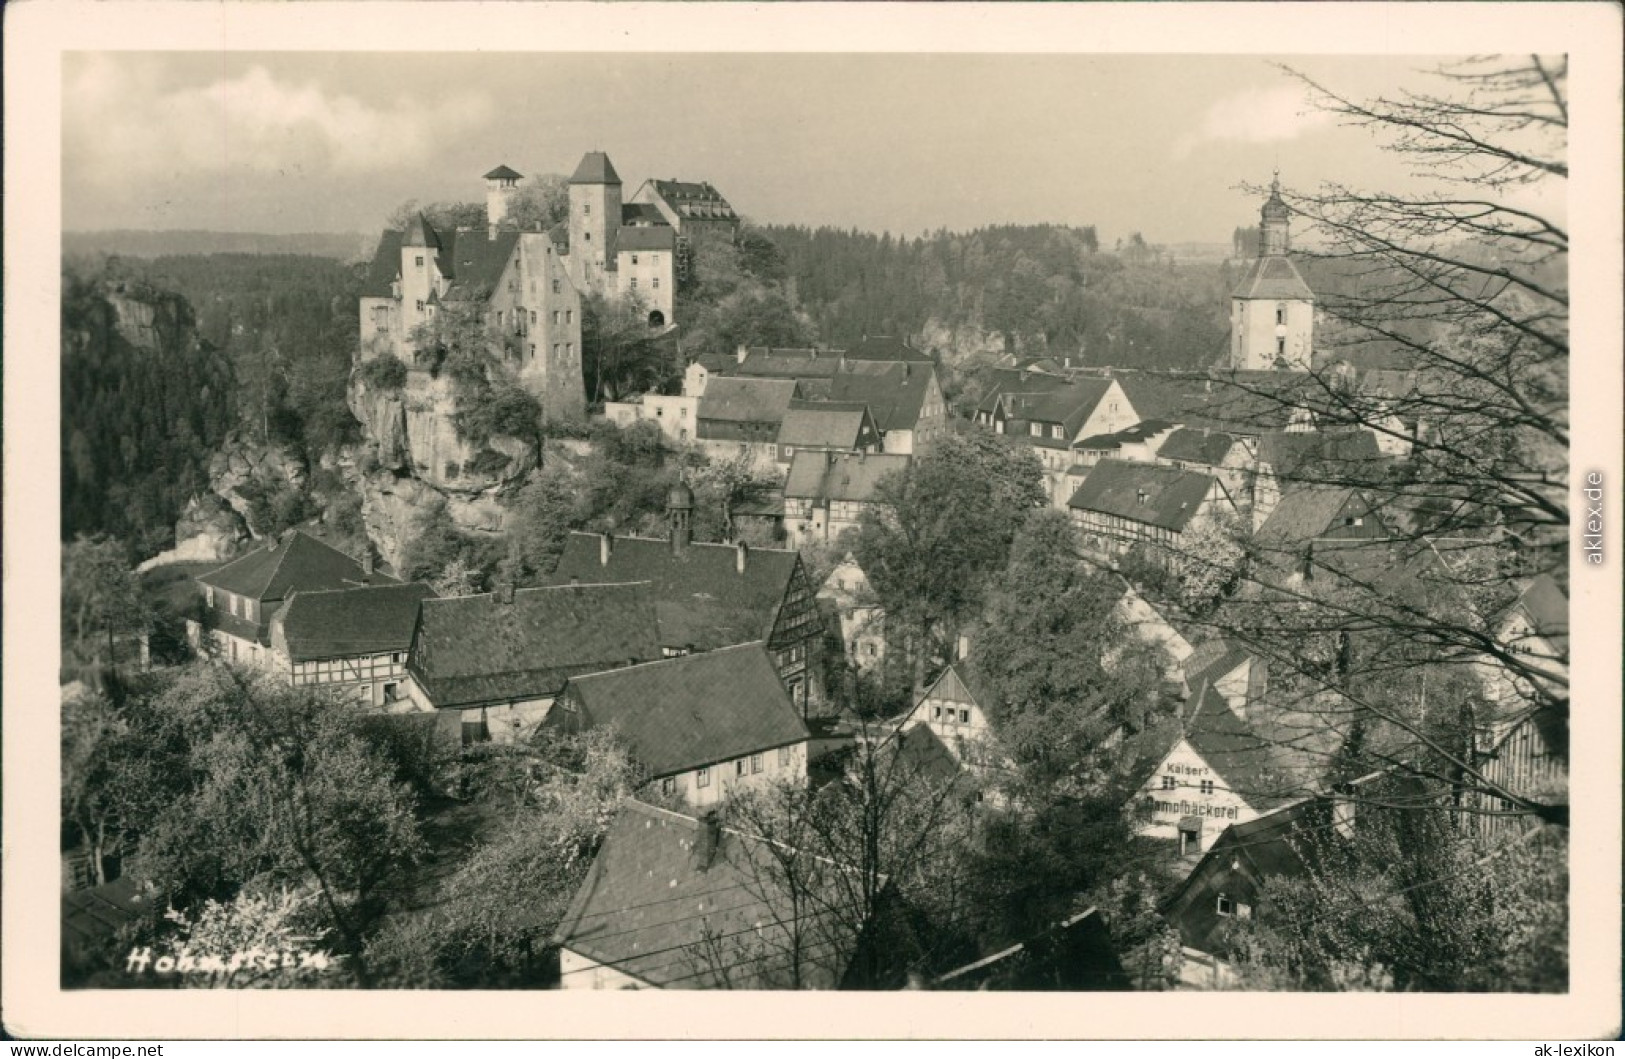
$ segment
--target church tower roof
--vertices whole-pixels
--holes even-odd
[[[422,213],[418,213],[407,226],[402,237],[402,246],[420,246],[439,249],[442,244],[433,226]]]

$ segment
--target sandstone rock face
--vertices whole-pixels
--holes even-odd
[[[176,526],[176,547],[147,560],[138,566],[138,572],[173,562],[225,560],[235,553],[237,544],[248,537],[245,521],[224,500],[213,494],[204,494],[191,497]]]
[[[406,547],[415,537],[424,514],[443,502],[453,523],[462,531],[474,534],[498,534],[507,530],[506,512],[500,499],[493,495],[467,495],[443,493],[420,479],[379,470],[360,479],[357,487],[362,500],[362,515],[369,537],[381,556],[392,565],[399,567]]]
[[[969,325],[950,326],[934,318],[927,321],[916,338],[915,349],[941,349],[944,361],[949,364],[957,364],[973,357],[996,356],[1004,354],[1004,337],[998,332],[991,332]]]
[[[231,436],[210,461],[209,474],[211,490],[233,509],[256,539],[262,535],[262,528],[256,525],[252,505],[247,493],[274,493],[287,489],[302,490],[307,484],[307,469],[302,458],[295,453],[277,446],[250,442]]]
[[[352,379],[348,405],[362,424],[365,436],[374,444],[378,467],[416,478],[448,496],[474,497],[514,488],[539,464],[535,443],[519,438],[495,437],[479,448],[459,437],[456,428],[457,397],[453,382],[447,376],[433,377],[426,371],[410,370],[404,387],[398,392],[373,391],[359,376]]]

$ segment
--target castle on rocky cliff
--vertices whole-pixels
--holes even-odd
[[[736,229],[739,218],[711,184],[648,180],[624,203],[621,180],[605,152],[588,152],[568,181],[568,219],[547,231],[523,231],[510,218],[522,175],[503,164],[486,174],[486,229],[439,230],[420,213],[401,231],[384,231],[360,296],[360,358],[364,361],[387,353],[414,367],[414,334],[450,306],[470,307],[483,315],[520,383],[539,397],[548,419],[580,416],[585,402],[581,363],[583,295],[596,294],[632,303],[654,330],[673,327],[678,256],[693,229]]]

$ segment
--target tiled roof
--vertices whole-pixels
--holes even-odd
[[[682,216],[703,219],[732,220],[737,216],[731,206],[715,187],[708,182],[684,182],[672,180],[653,180],[657,194]]]
[[[423,600],[409,663],[411,671],[435,705],[441,707],[555,695],[571,676],[657,659],[662,655],[653,596],[647,584],[606,584],[601,576],[592,584],[516,590],[508,604],[495,594]]]
[[[784,489],[786,498],[865,502],[872,500],[878,484],[886,475],[903,471],[908,467],[911,457],[900,454],[885,454],[839,453],[816,451],[797,451],[793,457]]]
[[[841,984],[857,943],[855,932],[830,910],[839,907],[833,864],[827,873],[811,871],[812,891],[794,904],[771,867],[773,853],[763,840],[720,828],[710,857],[696,847],[707,824],[693,818],[631,800],[611,824],[591,868],[560,925],[554,939],[561,946],[655,987],[760,989],[775,988],[834,988]],[[798,981],[791,971],[788,956],[798,939],[802,957]],[[808,860],[808,868],[829,862]]]
[[[884,361],[932,363],[933,359],[930,355],[914,349],[905,340],[892,336],[873,335],[863,337],[858,343],[845,351],[846,357],[853,360]]]
[[[879,429],[884,432],[914,429],[918,422],[926,393],[934,374],[934,366],[880,362],[863,363],[859,361],[832,376],[828,399],[840,402],[861,402],[868,405]]]
[[[383,231],[367,275],[362,285],[360,297],[394,297],[393,284],[400,271],[401,233],[396,231]]]
[[[1071,448],[1109,451],[1119,449],[1122,445],[1142,442],[1155,435],[1169,430],[1173,425],[1164,420],[1144,420],[1122,430],[1107,434],[1091,435],[1074,442]]]
[[[745,548],[744,573],[738,572],[739,546],[691,542],[681,553],[674,553],[668,540],[614,537],[608,564],[601,562],[602,539],[598,534],[572,533],[550,581],[554,584],[630,581],[647,582],[655,599],[662,644],[703,650],[767,638],[798,567],[799,554],[791,549]]]
[[[584,726],[615,726],[635,757],[656,777],[668,776],[805,741],[810,735],[790,698],[763,643],[757,641],[570,679],[564,694],[580,711]]]
[[[497,167],[484,175],[483,179],[490,180],[518,180],[523,179],[522,175],[504,164]]]
[[[623,203],[622,210],[622,225],[638,225],[662,226],[667,224],[665,217],[655,205],[644,203],[629,203]]]
[[[1214,479],[1204,474],[1159,465],[1104,459],[1091,468],[1069,502],[1071,508],[1110,515],[1175,531],[1183,531],[1214,484]]]
[[[586,153],[568,182],[572,184],[592,184],[619,185],[621,181],[606,153],[599,151]]]
[[[512,229],[497,230],[494,239],[484,230],[454,232],[439,254],[438,260],[441,273],[453,281],[447,297],[487,298],[495,289],[518,244],[520,233]]]
[[[992,385],[978,406],[978,411],[992,412],[1006,395],[1034,395],[1050,393],[1064,388],[1070,383],[1066,377],[1038,370],[1010,368],[996,370],[993,374]]]
[[[1284,493],[1271,513],[1255,533],[1255,540],[1262,545],[1295,545],[1322,537],[1358,493],[1352,487],[1325,485],[1302,485]]]
[[[1183,665],[1187,685],[1194,690],[1204,684],[1215,684],[1247,661],[1250,656],[1245,648],[1233,644],[1221,637],[1215,637],[1196,646]]]
[[[1284,429],[1292,420],[1294,405],[1314,402],[1325,395],[1317,379],[1300,373],[1272,372],[1236,372],[1212,374],[1127,371],[1112,372],[1137,414],[1193,427],[1248,434]]]
[[[768,379],[721,376],[710,379],[698,403],[697,419],[734,422],[781,423],[796,392],[796,381],[792,379]]]
[[[861,435],[865,414],[865,406],[793,402],[783,418],[777,441],[782,445],[814,447],[853,448]]]
[[[416,214],[408,224],[402,236],[402,246],[419,246],[438,249],[441,245],[440,235],[422,212]]]
[[[826,379],[833,376],[840,368],[842,355],[840,351],[828,350],[752,347],[743,362],[730,362],[726,367],[729,374],[740,376],[795,379],[808,378]]]
[[[1567,597],[1554,579],[1550,575],[1542,574],[1531,580],[1520,595],[1516,605],[1522,608],[1528,616],[1537,634],[1545,637],[1567,641],[1569,630],[1569,602]]]
[[[1272,432],[1260,436],[1259,461],[1270,464],[1278,478],[1314,480],[1327,478],[1342,479],[1363,471],[1377,471],[1388,463],[1388,458],[1381,452],[1374,434],[1366,429],[1344,431]]]
[[[618,229],[615,244],[617,252],[628,251],[646,251],[673,250],[675,246],[675,230],[665,226],[655,227],[622,226]]]
[[[436,595],[428,585],[417,583],[295,593],[280,612],[290,660],[295,662],[384,652],[407,651],[411,644],[420,601]]]
[[[1255,258],[1234,289],[1232,297],[1248,299],[1311,300],[1315,296],[1289,257],[1278,255]]]
[[[1213,466],[1222,464],[1236,440],[1227,433],[1186,428],[1175,431],[1165,439],[1158,451],[1159,458],[1170,459]]]
[[[1261,811],[1275,807],[1290,799],[1297,785],[1286,779],[1277,763],[1274,744],[1260,735],[1229,707],[1220,694],[1210,684],[1202,683],[1198,688],[1189,707],[1184,740],[1218,775],[1226,788],[1242,797],[1250,806]]]
[[[376,571],[369,577],[360,562],[296,529],[268,546],[259,548],[196,578],[202,583],[238,595],[264,602],[285,599],[294,591],[311,591],[356,587],[369,584],[396,584],[395,579]]]

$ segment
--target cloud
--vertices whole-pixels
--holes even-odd
[[[1201,145],[1228,142],[1250,144],[1272,143],[1286,141],[1333,124],[1333,115],[1313,107],[1301,87],[1294,85],[1281,85],[1276,87],[1244,90],[1216,101],[1208,109],[1197,132],[1176,142],[1174,152],[1176,157],[1186,157]]]
[[[166,86],[161,63],[91,55],[67,79],[64,104],[64,166],[74,166],[78,180],[109,186],[149,177],[183,175],[199,177],[285,174],[349,176],[427,162],[446,129],[461,131],[489,122],[494,109],[487,95],[463,91],[422,106],[403,100],[382,107],[314,83],[291,83],[260,66],[204,84]]]

